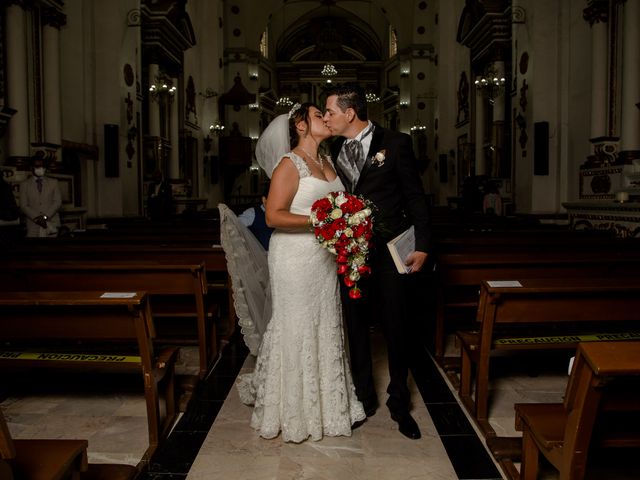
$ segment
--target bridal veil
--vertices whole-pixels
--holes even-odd
[[[232,210],[222,203],[217,206],[220,212],[221,238],[221,244],[225,253],[228,272],[231,279],[234,306],[244,340],[252,355],[256,355],[263,335],[271,316],[271,296],[267,258],[267,253],[251,231],[240,222]]]

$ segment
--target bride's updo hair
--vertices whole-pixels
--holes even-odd
[[[320,107],[314,103],[310,102],[306,102],[301,104],[295,104],[289,114],[289,132],[291,148],[295,148],[299,142],[299,137],[296,128],[296,124],[301,121],[307,122],[307,129],[310,125],[310,120],[309,111],[310,107],[314,107],[320,110]]]

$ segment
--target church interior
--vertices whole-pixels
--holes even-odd
[[[640,283],[637,278],[640,252],[640,0],[162,0],[1,0],[0,5],[0,170],[3,188],[0,235],[0,479],[168,480],[241,479],[637,479],[633,458],[640,448]],[[423,348],[410,372],[411,412],[424,434],[416,442],[404,438],[383,407],[348,436],[296,443],[262,439],[250,426],[251,408],[241,403],[234,384],[239,373],[252,371],[256,354],[242,325],[241,286],[232,281],[221,228],[223,207],[237,214],[258,205],[270,180],[255,158],[256,143],[271,120],[305,101],[324,109],[329,87],[357,83],[365,92],[370,121],[409,136],[429,211],[431,246],[413,326]],[[58,187],[56,211],[32,220],[27,213],[28,183],[38,175],[34,160],[40,160]],[[382,405],[388,378],[385,344],[374,318],[371,328],[376,389]]]

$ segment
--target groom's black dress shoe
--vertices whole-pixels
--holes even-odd
[[[354,430],[358,428],[363,425],[366,421],[366,417],[365,419],[358,421],[354,422],[352,425],[352,430]]]
[[[367,417],[371,417],[371,416],[375,415],[376,411],[378,407],[378,403],[377,400],[371,400],[367,401],[362,401],[364,411]]]
[[[408,412],[399,413],[397,412],[391,412],[391,418],[398,423],[400,433],[401,433],[408,438],[413,439],[417,439],[421,438],[421,433],[417,424]]]

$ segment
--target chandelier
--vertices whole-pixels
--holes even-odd
[[[423,124],[419,118],[417,118],[414,124],[410,129],[411,133],[418,134],[424,131],[427,127]]]
[[[149,93],[154,100],[166,96],[170,99],[174,96],[177,89],[168,77],[163,75],[156,77],[155,82],[149,86]]]
[[[332,76],[333,77],[338,74],[337,70],[334,65],[327,63],[329,64],[325,64],[321,72],[321,75],[327,79],[326,82],[331,84],[332,80]]]
[[[287,108],[292,106],[293,105],[293,101],[288,97],[287,96],[283,96],[278,99],[276,103],[277,106]]]
[[[225,126],[218,121],[215,121],[215,123],[210,125],[209,130],[213,133],[218,136],[220,136],[225,128]]]
[[[503,74],[496,71],[493,67],[489,67],[483,75],[477,76],[474,83],[477,89],[484,93],[491,101],[504,93],[506,80]]]
[[[366,102],[369,103],[375,103],[380,101],[380,97],[376,94],[372,92],[369,92],[365,94]]]

